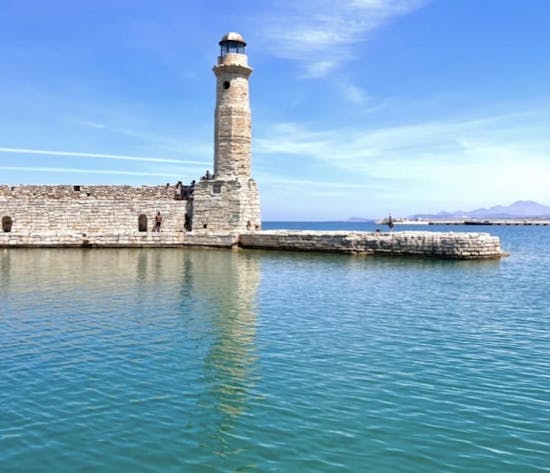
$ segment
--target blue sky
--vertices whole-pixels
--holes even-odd
[[[195,179],[212,167],[215,78],[211,69],[217,58],[219,38],[228,31],[240,31],[248,42],[247,54],[254,72],[250,79],[253,120],[253,172],[261,191],[263,220],[335,220],[353,217],[407,216],[414,213],[477,208],[527,199],[550,205],[550,2],[543,0],[318,0],[285,1],[67,0],[0,0],[0,182],[7,184],[157,184]]]

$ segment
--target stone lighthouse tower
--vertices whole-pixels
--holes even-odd
[[[215,141],[214,172],[216,177],[233,177],[238,176],[250,178],[251,141],[251,116],[249,100],[249,77],[253,70],[248,65],[248,59],[245,53],[246,44],[242,36],[237,33],[227,33],[219,43],[221,48],[217,64],[213,69],[217,79],[217,86],[215,120]]]
[[[245,52],[246,43],[239,33],[228,33],[220,40],[220,54],[213,70],[216,77],[216,98],[214,144],[214,172],[210,179],[201,179],[196,186],[193,199],[192,220],[193,231],[202,231],[237,232],[259,230],[261,226],[259,195],[256,184],[251,175],[251,115],[249,99],[249,77],[253,70],[248,65],[248,58]]]

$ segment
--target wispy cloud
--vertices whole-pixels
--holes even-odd
[[[350,82],[342,81],[338,81],[339,85],[343,93],[345,99],[349,102],[358,105],[363,105],[367,104],[370,100],[369,96],[365,90]]]
[[[107,175],[132,176],[139,176],[173,178],[173,173],[169,172],[147,172],[114,170],[92,169],[73,168],[53,167],[19,166],[0,166],[0,170],[10,171],[33,172],[55,173],[84,174]]]
[[[78,124],[79,126],[99,132],[104,132],[106,136],[111,135],[130,139],[144,146],[170,154],[179,154],[187,156],[210,156],[212,149],[211,142],[207,139],[202,140],[197,136],[192,134],[175,137],[172,135],[161,132],[151,132],[151,122],[145,122],[139,117],[134,116],[131,112],[114,120],[115,123],[77,118],[70,117],[68,120],[72,123]],[[102,107],[100,114],[110,116],[121,114],[120,107],[113,111],[111,107]],[[188,163],[193,163],[193,161],[184,161]]]
[[[137,138],[141,140],[150,140],[156,138],[147,133],[135,131],[129,128],[119,127],[113,126],[109,124],[104,123],[91,120],[87,120],[75,119],[74,122],[86,128],[89,128],[97,130],[102,130],[109,133],[120,135],[133,138]]]
[[[280,188],[290,188],[294,189],[299,188],[348,189],[365,189],[365,183],[342,182],[312,179],[299,179],[281,175],[273,175],[275,174],[259,171],[261,172],[255,173],[256,177],[270,186]],[[369,187],[376,187],[376,185],[366,186]]]
[[[324,161],[329,164],[358,172],[366,170],[371,163],[365,161],[378,159],[382,162],[410,160],[412,156],[425,158],[436,157],[440,162],[452,153],[458,153],[468,157],[467,148],[475,143],[496,143],[509,147],[513,144],[524,149],[543,143],[550,146],[550,140],[536,130],[530,130],[535,137],[522,135],[525,131],[522,127],[518,127],[518,121],[526,118],[524,113],[465,119],[453,119],[423,122],[379,128],[349,127],[319,130],[292,123],[281,123],[272,127],[273,135],[260,137],[255,140],[255,151],[260,154],[296,155]]]
[[[266,27],[267,45],[275,55],[300,62],[305,77],[322,77],[343,63],[354,57],[356,44],[366,41],[370,34],[398,16],[404,15],[426,4],[428,0],[340,0],[336,2],[332,0],[303,0],[299,2],[287,1],[279,5],[282,10],[276,18],[270,17],[268,26]]]
[[[67,151],[19,148],[0,147],[0,153],[15,154],[52,156],[65,157],[74,157],[81,158],[102,159],[156,163],[165,163],[204,166],[204,162],[202,161],[179,160],[166,158],[156,157],[135,156],[108,154]]]
[[[433,206],[427,210],[441,210],[433,207],[447,202],[447,210],[455,205],[489,205],[528,198],[542,202],[550,202],[550,192],[547,183],[550,182],[550,138],[547,137],[544,124],[549,119],[547,111],[536,110],[468,119],[447,119],[374,129],[354,127],[323,130],[308,128],[302,125],[284,123],[272,128],[274,134],[257,138],[254,145],[262,173],[265,173],[265,179],[269,182],[269,175],[263,167],[298,157],[309,173],[307,180],[322,182],[317,186],[327,194],[356,199],[369,195],[379,206],[410,212],[426,205]],[[291,174],[285,188],[288,195],[299,192],[308,183],[295,182]],[[415,208],[411,209],[410,195],[415,195]],[[258,176],[261,185],[264,174]],[[283,180],[283,176],[278,176],[277,181]],[[524,128],[520,124],[530,123]]]
[[[85,120],[80,122],[81,124],[90,128],[99,129],[105,129],[106,127],[106,125],[102,123],[91,121]]]

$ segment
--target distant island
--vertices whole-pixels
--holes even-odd
[[[467,211],[460,210],[453,212],[440,212],[436,214],[417,214],[407,217],[412,220],[421,219],[427,220],[434,219],[461,219],[465,218],[480,219],[507,219],[530,218],[550,218],[550,207],[533,201],[517,201],[507,206],[498,205],[488,208],[483,208]]]
[[[467,211],[460,210],[453,212],[444,211],[433,214],[417,214],[411,215],[405,218],[394,218],[395,223],[427,223],[432,220],[442,221],[443,220],[451,220],[508,219],[550,219],[550,207],[533,201],[528,200],[526,201],[517,201],[507,206],[498,205],[488,208],[483,208]],[[375,222],[372,218],[354,217],[347,218],[347,222]],[[376,222],[379,223],[384,223],[383,219]]]

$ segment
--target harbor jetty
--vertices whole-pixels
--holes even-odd
[[[99,248],[193,247],[232,248],[334,253],[355,255],[390,256],[407,256],[462,260],[501,258],[505,254],[500,247],[500,238],[484,233],[422,232],[417,231],[397,232],[298,231],[281,230],[235,233],[202,233],[169,231],[165,232],[85,233],[51,232],[35,233],[0,233],[0,247],[9,248],[28,247]]]
[[[393,224],[397,226],[411,226],[434,225],[446,226],[453,225],[483,225],[487,226],[491,225],[502,226],[550,226],[550,218],[543,218],[508,218],[504,219],[488,218],[433,219],[410,219],[396,218],[392,219]],[[380,225],[388,225],[388,218],[374,221]]]
[[[498,258],[506,254],[501,250],[499,238],[485,233],[462,233],[418,231],[394,232],[357,232],[335,231],[300,231],[275,230],[241,234],[239,238],[239,245],[243,248],[296,251],[333,252],[351,254],[360,254],[378,256],[409,256],[464,260],[469,259],[479,259]]]
[[[430,225],[480,225],[487,226],[491,225],[502,226],[550,226],[550,219],[534,218],[529,219],[483,219],[451,220],[431,220],[427,223]]]
[[[216,79],[216,95],[213,174],[208,169],[204,175],[188,182],[153,186],[57,185],[38,185],[0,186],[0,215],[1,219],[0,248],[41,247],[121,248],[126,247],[211,247],[323,252],[372,255],[429,257],[455,259],[476,259],[497,258],[503,255],[498,238],[485,233],[379,232],[261,231],[260,192],[252,176],[251,155],[251,114],[249,100],[249,78],[252,73],[245,50],[246,43],[239,33],[227,33],[219,42],[220,54],[213,69]]]

